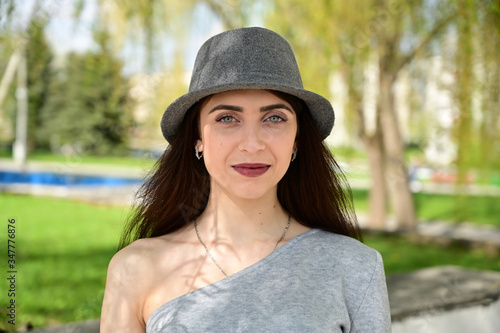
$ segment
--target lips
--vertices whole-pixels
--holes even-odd
[[[233,169],[240,174],[247,177],[258,177],[262,175],[267,172],[271,165],[259,163],[241,163],[243,164],[232,165]]]

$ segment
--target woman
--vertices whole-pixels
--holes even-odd
[[[383,266],[380,255],[357,240],[360,236],[349,198],[344,194],[342,174],[329,151],[322,142],[333,128],[334,113],[330,103],[321,96],[303,89],[301,78],[291,47],[281,36],[264,28],[244,28],[225,32],[209,39],[201,48],[196,59],[189,92],[172,103],[165,112],[161,124],[162,132],[170,144],[140,193],[140,202],[122,239],[122,250],[115,255],[109,266],[101,322],[101,332],[390,332],[390,319]]]

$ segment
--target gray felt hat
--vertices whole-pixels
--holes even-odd
[[[188,93],[182,96],[170,104],[164,113],[161,123],[161,128],[164,136],[170,143],[177,132],[187,110],[202,98],[214,94],[232,90],[249,89],[263,89],[281,91],[295,96],[303,100],[307,105],[314,121],[323,139],[329,135],[333,126],[335,117],[330,101],[320,95],[304,89],[299,70],[291,47],[287,41],[277,33],[263,28],[254,27],[252,28],[243,28],[227,31],[214,36],[204,43],[197,54]]]

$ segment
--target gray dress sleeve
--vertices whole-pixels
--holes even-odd
[[[391,332],[391,321],[389,303],[383,263],[381,255],[376,251],[374,251],[376,255],[375,265],[371,279],[365,290],[361,303],[356,313],[353,317],[351,323],[351,328],[350,332],[372,332],[376,333],[381,332]]]

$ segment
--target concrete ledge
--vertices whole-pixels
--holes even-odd
[[[473,306],[465,308],[454,309],[446,312],[427,313],[412,317],[408,317],[400,321],[393,322],[392,329],[393,333],[441,333],[445,332],[462,333],[498,333],[500,326],[500,300],[497,301],[487,306]]]
[[[64,174],[71,174],[95,176],[110,176],[128,178],[140,178],[144,177],[152,166],[146,163],[145,162],[144,167],[130,166],[124,166],[108,165],[80,163],[77,156],[76,158],[70,158],[65,162],[54,162],[28,161],[26,165],[20,166],[9,159],[0,159],[0,169],[7,171],[45,172]]]
[[[97,204],[124,206],[130,206],[134,201],[134,197],[139,185],[100,186],[68,186],[46,185],[14,184],[6,185],[0,184],[0,193],[25,194],[36,196],[60,198],[69,199]]]
[[[28,332],[37,333],[99,333],[99,328],[100,322],[97,318],[97,320],[92,320],[76,323],[58,326],[47,327],[47,328],[33,330]]]
[[[419,223],[417,227],[416,233],[420,238],[434,240],[445,244],[453,242],[461,243],[473,247],[479,247],[489,249],[493,251],[500,249],[500,229],[493,226],[483,225],[479,225],[471,223],[458,223],[436,222],[431,222],[429,223]]]
[[[497,332],[500,325],[500,277],[500,272],[480,271],[469,270],[453,266],[444,266],[425,269],[410,273],[390,276],[387,279],[393,324],[393,332],[424,332],[428,333],[435,332]]]

